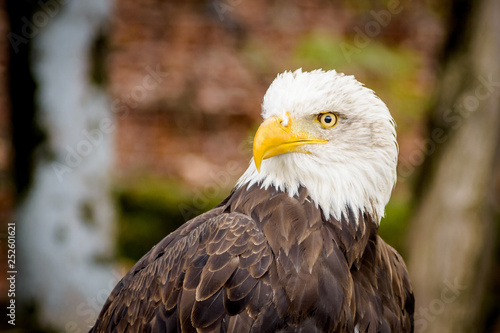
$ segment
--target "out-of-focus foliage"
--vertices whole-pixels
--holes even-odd
[[[406,256],[407,247],[406,245],[407,233],[409,226],[409,221],[411,217],[412,206],[408,198],[394,196],[393,198],[386,207],[385,216],[381,221],[379,229],[379,235],[383,238],[385,242],[389,244],[397,250],[402,256]]]

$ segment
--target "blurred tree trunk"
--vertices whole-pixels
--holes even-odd
[[[86,332],[93,323],[102,304],[117,281],[112,272],[109,259],[113,249],[113,211],[110,196],[110,174],[114,123],[104,87],[105,37],[111,2],[106,0],[64,1],[26,1],[12,0],[7,5],[13,29],[9,35],[11,50],[11,90],[13,110],[13,124],[15,135],[17,186],[24,193],[17,211],[18,276],[17,301],[29,305],[40,325],[57,331]],[[36,148],[31,131],[35,122],[43,135],[36,135],[40,142]],[[20,316],[17,325],[25,325],[32,321]],[[27,8],[34,12],[31,16]]]
[[[426,166],[423,171],[418,203],[410,234],[410,245],[409,268],[416,295],[415,331],[443,333],[450,332],[481,332],[484,328],[485,292],[489,282],[492,258],[495,247],[496,195],[498,180],[500,125],[500,51],[500,2],[496,0],[469,1],[454,2],[450,18],[450,35],[444,52],[443,67],[431,121]]]

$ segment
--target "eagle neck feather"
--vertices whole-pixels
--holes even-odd
[[[229,198],[222,204],[226,212],[236,212],[251,216],[256,223],[259,229],[263,231],[274,253],[278,254],[281,252],[294,263],[295,270],[306,267],[311,270],[317,259],[317,246],[323,244],[326,252],[329,244],[337,244],[344,254],[349,267],[359,264],[369,240],[376,239],[378,224],[371,216],[366,213],[349,208],[337,219],[331,216],[327,217],[322,210],[313,203],[306,188],[300,186],[296,195],[292,196],[273,187],[265,189],[257,184],[236,188]],[[292,255],[299,247],[304,254],[300,256]],[[304,266],[301,260],[305,261]]]
[[[361,162],[359,166],[346,168],[343,161],[339,161],[337,165],[323,165],[319,159],[311,160],[311,155],[301,154],[285,154],[280,156],[276,156],[271,159],[263,161],[261,172],[257,171],[252,159],[249,167],[238,182],[237,188],[256,185],[264,189],[274,188],[276,191],[285,192],[291,197],[298,195],[300,188],[304,186],[307,190],[309,198],[317,207],[321,208],[327,219],[332,218],[339,220],[344,216],[348,216],[350,210],[368,214],[378,225],[384,214],[384,210],[395,182],[396,176],[395,171],[391,173],[380,173],[377,169],[386,169],[380,166],[388,162],[382,157],[379,164],[368,164]],[[358,215],[354,214],[351,222],[358,224]]]

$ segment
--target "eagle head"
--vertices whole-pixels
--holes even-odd
[[[264,120],[256,132],[253,148],[253,158],[248,169],[240,179],[237,186],[258,184],[265,188],[272,186],[281,191],[286,191],[292,196],[297,195],[300,187],[305,187],[312,201],[321,208],[326,218],[332,217],[339,219],[350,210],[367,213],[379,223],[397,177],[396,170],[398,151],[394,121],[386,105],[369,89],[365,87],[352,76],[348,76],[333,70],[328,71],[318,70],[304,72],[300,69],[293,72],[283,72],[273,81],[265,95],[262,106],[262,116]]]

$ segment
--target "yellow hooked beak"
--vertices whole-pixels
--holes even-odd
[[[323,144],[328,142],[328,141],[312,137],[309,133],[298,128],[293,122],[289,114],[286,114],[287,120],[277,116],[270,117],[261,124],[256,133],[253,145],[253,154],[256,167],[259,172],[263,160],[281,154],[294,152],[309,153],[303,146],[307,144]]]

